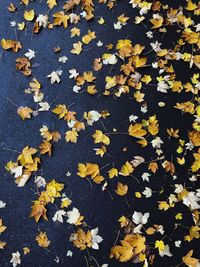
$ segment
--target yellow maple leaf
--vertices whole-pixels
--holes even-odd
[[[118,221],[119,222],[120,222],[121,229],[122,228],[128,226],[129,222],[129,221],[125,216],[121,216]]]
[[[17,41],[11,40],[2,39],[1,41],[1,45],[4,50],[7,50],[12,49],[13,51],[13,52],[17,53],[19,49],[22,49],[22,47],[21,43]]]
[[[195,153],[193,155],[195,159],[195,160],[192,165],[191,168],[192,172],[195,172],[199,170],[200,168],[200,153]],[[199,151],[200,152],[200,148]]]
[[[91,176],[91,178],[95,178],[95,176],[99,175],[100,172],[98,164],[91,163],[87,163],[86,165],[87,173],[88,176]]]
[[[150,19],[150,22],[153,24],[152,29],[160,28],[162,25],[164,21],[163,17],[159,16],[160,17]]]
[[[101,146],[100,148],[94,149],[96,152],[95,154],[98,155],[100,155],[102,158],[106,152],[107,151],[106,146]]]
[[[49,155],[50,156],[51,156],[52,150],[52,144],[48,141],[46,140],[39,146],[41,154],[45,154],[48,153]]]
[[[184,262],[186,266],[191,267],[197,267],[199,264],[199,260],[196,258],[192,257],[193,253],[193,250],[191,250],[183,257],[182,258],[183,264]]]
[[[146,84],[149,84],[152,80],[151,76],[149,75],[144,75],[141,80],[143,82]]]
[[[29,0],[21,0],[22,3],[27,6],[29,4]]]
[[[103,133],[103,132],[99,130],[95,130],[95,133],[92,135],[94,139],[94,143],[96,144],[98,143],[102,143],[106,145],[109,145],[110,144],[110,140],[109,137],[104,134]]]
[[[82,163],[78,163],[78,170],[77,175],[83,178],[85,178],[87,175],[87,170],[86,165]]]
[[[158,166],[157,162],[152,162],[148,165],[148,169],[152,171],[153,173],[157,173],[156,172],[158,168]]]
[[[52,112],[58,115],[59,115],[59,119],[63,118],[64,117],[68,114],[68,110],[66,106],[67,105],[61,104],[60,104],[56,106],[57,107],[53,109]]]
[[[68,24],[68,20],[71,18],[67,15],[64,15],[66,14],[62,11],[58,12],[54,14],[53,15],[54,18],[53,25],[57,26],[58,24],[58,26],[63,25],[65,29],[66,27],[67,29]]]
[[[22,166],[24,166],[26,164],[30,164],[34,163],[34,161],[32,157],[32,155],[34,155],[37,151],[37,149],[30,147],[29,149],[29,146],[26,146],[22,151],[22,153],[18,156],[18,160],[19,160]]]
[[[38,244],[38,245],[44,248],[47,248],[50,244],[51,243],[48,239],[46,232],[41,232],[36,236],[36,240]]]
[[[92,240],[91,231],[84,232],[81,228],[79,228],[76,233],[71,236],[73,236],[72,240],[74,245],[75,246],[81,250],[85,250],[88,246],[90,248],[92,245]]]
[[[70,142],[75,143],[77,142],[78,133],[77,132],[75,129],[70,130],[72,131],[67,131],[65,134],[65,138],[66,142]]]
[[[164,241],[162,240],[156,240],[155,244],[155,248],[158,248],[159,251],[164,251],[165,247]]]
[[[110,179],[115,178],[113,177],[118,176],[118,170],[115,168],[113,168],[109,170],[108,173]]]
[[[134,169],[131,163],[127,161],[126,162],[126,163],[122,165],[120,172],[120,175],[127,176],[128,176],[133,173]]]
[[[159,202],[159,207],[158,205],[159,210],[164,210],[165,211],[169,209],[170,207],[170,205],[165,201],[159,201],[158,204]]]
[[[117,195],[122,196],[126,195],[128,191],[128,185],[125,185],[119,182],[118,181],[117,188],[115,191]]]
[[[73,50],[72,48],[71,53],[78,55],[82,52],[82,44],[79,40],[79,42],[73,44]]]
[[[31,212],[30,217],[34,217],[35,221],[38,222],[40,220],[41,216],[42,216],[44,220],[48,220],[47,216],[46,215],[47,210],[44,205],[44,199],[40,199],[42,200],[38,200],[34,201],[34,203],[31,208]]]
[[[23,119],[21,120],[30,119],[31,117],[31,113],[34,111],[30,108],[28,107],[24,107],[22,106],[18,108],[17,111],[18,115],[21,115],[19,116]]]
[[[4,249],[4,247],[5,247],[7,243],[3,241],[0,240],[0,249]]]
[[[24,255],[28,255],[26,254],[30,253],[30,249],[28,247],[24,247],[23,250]]]
[[[137,138],[141,138],[147,134],[147,131],[143,129],[142,128],[143,125],[141,124],[137,124],[137,123],[134,125],[130,125],[128,129],[128,131],[129,135]]]
[[[57,0],[47,0],[47,3],[50,9],[51,9],[55,6],[57,5]]]
[[[35,15],[35,12],[32,8],[32,10],[26,11],[24,13],[24,19],[28,21],[32,21],[34,19]]]
[[[110,258],[113,258],[114,257],[121,262],[126,262],[130,260],[133,256],[134,255],[133,251],[133,247],[127,242],[125,241],[121,241],[123,242],[121,246],[119,245],[115,246],[111,249]]]
[[[60,197],[61,195],[61,191],[63,190],[64,186],[64,184],[62,183],[60,183],[56,182],[54,179],[46,185],[46,192],[47,194],[51,199],[52,204],[54,202],[54,198]]]
[[[4,220],[0,219],[0,234],[4,232],[5,231],[7,227],[4,225],[3,226],[3,221]]]

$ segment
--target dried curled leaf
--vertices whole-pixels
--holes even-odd
[[[7,50],[12,49],[13,51],[13,52],[17,53],[21,48],[22,50],[22,44],[20,42],[12,40],[8,40],[2,39],[1,41],[1,45],[3,49]]]

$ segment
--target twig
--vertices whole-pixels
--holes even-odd
[[[4,150],[15,152],[19,154],[20,154],[20,152],[16,150],[4,147],[1,148]]]
[[[7,100],[18,108],[18,105],[11,100],[7,97]]]

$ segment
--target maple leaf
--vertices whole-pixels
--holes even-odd
[[[63,7],[64,10],[68,11],[72,9],[73,7],[74,9],[74,6],[79,4],[80,2],[80,0],[70,0],[66,1]]]
[[[142,124],[137,124],[137,123],[133,125],[131,125],[129,126],[128,131],[129,135],[137,138],[141,138],[148,133],[147,132],[147,131],[143,129],[142,128]]]
[[[191,141],[194,145],[195,146],[200,146],[200,132],[196,131],[189,131],[188,136]]]
[[[78,43],[74,43],[73,46],[73,50],[72,48],[71,53],[78,55],[81,53],[82,49],[82,43],[79,41]]]
[[[200,150],[199,148],[199,153],[194,153],[193,155],[195,159],[195,160],[192,165],[191,168],[192,172],[195,172],[199,170],[200,168]]]
[[[134,169],[132,165],[133,164],[130,164],[127,160],[126,163],[122,165],[121,169],[119,174],[125,176],[129,176],[132,172],[133,174]]]
[[[24,107],[22,106],[18,108],[17,111],[18,115],[21,115],[19,116],[23,119],[21,120],[30,119],[31,117],[31,113],[34,111],[30,108],[28,107]]]
[[[59,26],[63,24],[64,28],[67,28],[68,24],[68,20],[71,18],[67,15],[64,15],[66,14],[62,11],[58,12],[54,14],[53,15],[54,18],[53,25],[57,26],[58,24]]]
[[[110,179],[115,178],[113,177],[118,176],[118,170],[115,168],[113,168],[109,170],[108,173]]]
[[[29,4],[29,0],[21,0],[22,3],[27,6]]]
[[[56,70],[58,71],[54,71],[47,76],[47,77],[51,79],[51,84],[54,84],[55,82],[60,83],[60,77],[62,74],[62,70]]]
[[[12,40],[8,40],[2,39],[1,41],[1,45],[3,49],[7,50],[12,49],[13,51],[13,52],[17,53],[19,49],[22,49],[22,46],[20,42]]]
[[[46,232],[41,232],[36,236],[36,240],[38,244],[38,245],[44,248],[47,248],[50,244],[51,243],[48,239]]]
[[[158,168],[158,166],[157,162],[152,162],[148,165],[148,169],[152,171],[153,173],[157,173],[156,172]]]
[[[32,21],[34,19],[35,15],[35,13],[33,9],[32,10],[26,11],[24,13],[24,19],[28,21]]]
[[[97,184],[100,184],[103,180],[104,182],[104,177],[101,175],[97,175],[94,177],[92,177],[93,181]]]
[[[63,118],[64,117],[68,114],[68,110],[66,106],[66,105],[63,104],[63,105],[60,104],[56,106],[57,107],[53,109],[52,112],[58,115],[59,115],[59,119]]]
[[[113,258],[114,257],[121,262],[126,262],[130,260],[133,256],[134,255],[133,251],[133,247],[127,242],[125,241],[121,241],[122,245],[120,246],[121,245],[114,246],[111,250],[110,254],[110,258]]]
[[[199,260],[196,258],[192,257],[193,253],[193,250],[190,250],[183,258],[182,256],[182,261],[184,262],[186,266],[191,267],[197,267],[199,264]]]
[[[48,153],[49,155],[50,156],[51,156],[52,150],[52,144],[46,140],[39,146],[41,154],[45,154]]]
[[[109,145],[110,144],[110,140],[109,137],[102,133],[103,132],[99,130],[95,130],[95,133],[92,135],[94,139],[94,143],[96,144],[98,143],[102,143],[106,145]]]
[[[159,208],[158,206],[159,210],[164,210],[165,211],[169,209],[170,207],[170,205],[165,201],[161,201],[157,202],[159,203]]]
[[[72,240],[72,241],[74,245],[75,246],[81,250],[85,250],[88,246],[90,248],[92,245],[92,240],[91,231],[84,232],[81,228],[79,228],[76,233],[72,234],[70,240]]]
[[[52,204],[54,202],[54,198],[60,197],[61,195],[61,193],[60,193],[63,189],[64,188],[64,184],[62,183],[60,183],[56,182],[54,179],[46,185],[46,192],[47,194],[51,199]]]
[[[162,17],[158,15],[154,14],[152,19],[150,19],[150,22],[153,24],[152,29],[154,29],[158,28],[162,26],[164,20],[163,17]]]
[[[47,216],[46,215],[47,210],[44,205],[43,202],[44,201],[37,200],[35,201],[34,202],[34,203],[31,208],[32,208],[31,212],[30,217],[34,217],[35,221],[38,222],[40,220],[41,216],[42,216],[44,220],[48,220]]]
[[[115,191],[117,195],[122,196],[126,195],[128,191],[128,185],[124,185],[124,184],[118,182],[117,187],[117,189]]]
[[[37,149],[30,147],[29,149],[29,146],[26,146],[22,151],[22,153],[18,156],[18,160],[19,160],[22,166],[24,166],[26,164],[30,164],[34,163],[34,161],[32,157],[32,155],[34,155],[37,151]]]
[[[4,247],[5,247],[7,243],[3,241],[0,240],[0,249],[4,249]]]
[[[4,220],[0,219],[0,234],[4,232],[5,231],[7,227],[3,225],[3,221]]]
[[[27,57],[20,57],[22,58],[17,58],[16,61],[16,70],[18,70],[22,72],[25,76],[30,76],[32,72],[30,68],[31,66],[31,64]]]
[[[48,7],[51,9],[55,6],[57,5],[57,0],[47,0]]]
[[[58,210],[54,215],[52,219],[54,222],[57,221],[63,223],[63,216],[66,216],[67,212],[66,214],[66,211],[62,210]]]
[[[93,62],[93,69],[96,71],[102,70],[101,69],[103,65],[101,61],[101,58],[95,58]]]
[[[8,10],[11,12],[15,12],[17,10],[16,6],[12,3],[10,3],[9,7],[8,5]]]
[[[92,177],[93,178],[99,174],[100,173],[99,166],[97,164],[91,163],[87,163],[86,166],[87,171],[87,175]]]
[[[155,244],[155,248],[158,248],[158,250],[164,250],[165,249],[165,245],[163,241],[164,240],[156,240]]]
[[[70,130],[72,131],[67,131],[65,134],[65,140],[68,142],[76,143],[77,141],[78,134],[76,130],[74,129]]]
[[[85,178],[87,175],[87,169],[86,165],[82,163],[78,163],[78,170],[77,175],[83,178]]]

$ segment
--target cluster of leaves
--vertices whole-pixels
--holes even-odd
[[[140,207],[141,201],[152,200],[154,206],[159,215],[174,213],[173,231],[180,228],[188,229],[182,232],[182,238],[176,239],[176,234],[171,238],[171,233],[166,231],[167,225],[148,221],[152,214],[135,211],[131,217],[127,210],[122,211],[124,215],[119,218],[120,227],[124,234],[119,235],[110,252],[110,258],[114,258],[120,262],[142,263],[144,267],[156,263],[157,257],[173,257],[172,250],[181,247],[182,243],[188,244],[200,238],[200,191],[196,185],[199,179],[200,159],[200,77],[198,71],[200,67],[200,57],[198,52],[200,47],[200,25],[197,20],[200,14],[199,3],[189,0],[182,5],[176,8],[158,1],[131,0],[124,8],[124,12],[115,18],[112,28],[119,36],[118,40],[105,45],[100,40],[96,42],[99,33],[88,28],[82,33],[81,22],[96,21],[102,27],[111,25],[102,17],[95,18],[95,7],[101,5],[114,13],[117,8],[117,0],[100,0],[96,3],[91,0],[67,0],[61,8],[58,0],[46,0],[46,6],[52,11],[45,14],[37,14],[36,10],[30,8],[32,0],[20,0],[25,8],[20,22],[12,21],[11,25],[17,31],[26,32],[32,26],[32,34],[38,34],[42,31],[50,31],[54,28],[61,27],[70,32],[72,38],[77,38],[68,52],[77,57],[84,53],[87,45],[96,43],[97,47],[104,49],[93,59],[91,68],[79,72],[74,67],[69,72],[69,79],[73,79],[73,94],[85,93],[94,98],[100,96],[119,100],[128,96],[140,110],[140,114],[127,114],[127,124],[123,133],[114,128],[108,133],[101,119],[117,116],[112,111],[112,107],[107,110],[98,111],[96,110],[84,111],[81,118],[77,119],[77,112],[71,110],[65,103],[56,105],[52,111],[60,119],[65,121],[68,129],[65,133],[66,142],[77,143],[80,132],[100,121],[104,129],[95,128],[91,137],[94,144],[95,155],[104,159],[109,163],[102,167],[95,161],[83,163],[79,162],[77,175],[102,186],[102,191],[113,190],[119,196],[124,197],[128,207],[132,207],[132,196],[135,194],[134,206]],[[104,239],[98,235],[98,227],[91,230],[77,208],[66,211],[72,202],[63,192],[64,184],[53,180],[47,183],[43,177],[36,176],[35,181],[37,188],[43,187],[44,191],[38,192],[38,197],[33,203],[30,216],[37,222],[42,218],[47,221],[47,204],[54,203],[57,198],[61,199],[60,208],[51,220],[63,223],[65,215],[69,224],[76,228],[70,237],[70,241],[80,250],[99,249],[99,245]],[[57,131],[51,131],[44,124],[40,131],[43,140],[38,149],[26,146],[18,157],[16,162],[8,161],[6,168],[14,177],[18,187],[24,186],[31,176],[38,171],[41,161],[41,156],[36,157],[36,153],[52,155],[52,144],[61,140],[61,134]],[[29,88],[24,90],[26,94],[32,94],[33,100],[37,105],[36,109],[26,106],[19,106],[16,113],[24,120],[33,118],[41,111],[48,112],[52,103],[44,101],[45,96],[41,84],[34,74],[33,61],[36,51],[30,50],[15,60],[16,70],[21,72],[29,81]],[[112,151],[112,138],[117,135],[128,138],[140,148],[141,154],[126,159],[123,164],[117,162],[111,163],[110,156],[107,151]],[[149,93],[153,95],[158,108],[163,109],[168,106],[175,112],[181,112],[185,118],[190,117],[192,122],[189,129],[177,129],[177,124],[166,128],[164,123],[165,119],[157,112],[150,111]],[[143,45],[130,37],[121,38],[121,31],[133,23],[144,30],[150,44]],[[9,50],[15,53],[21,53],[23,49],[23,43],[17,40],[11,40],[6,37],[1,40],[1,46],[3,50]],[[193,250],[189,250],[187,254],[181,258],[178,266],[182,264],[189,266],[196,267],[200,265],[199,259],[193,257]],[[63,71],[59,68],[46,75],[52,85],[61,83]],[[38,245],[44,248],[48,248],[51,242],[45,232],[40,232],[36,238]],[[169,35],[173,30],[176,34],[176,40],[171,41],[169,46],[161,42],[165,35]],[[11,263],[14,267],[21,263],[20,252],[12,253]],[[188,77],[180,77],[176,65],[186,68],[188,73],[193,73]],[[162,178],[160,178],[160,189],[155,187],[154,182],[159,176],[167,178],[167,190]],[[8,10],[14,15],[21,6],[10,3]],[[126,15],[126,6],[138,14],[133,18]],[[181,222],[186,216],[190,216],[192,224],[186,226]],[[174,98],[178,97],[178,102],[172,105],[168,99],[173,93]],[[69,58],[65,56],[59,56],[59,63],[65,64]],[[133,179],[137,181],[134,194],[130,189]],[[172,156],[167,151],[170,143],[173,143]],[[4,231],[5,227],[0,219],[0,233]],[[187,214],[182,213],[179,207],[187,207]],[[0,241],[0,249],[4,248],[7,243]],[[54,53],[60,53],[62,49],[56,46]],[[148,150],[156,157],[149,159]],[[24,254],[29,254],[29,248],[24,247]],[[129,147],[124,147],[123,152],[127,151]],[[116,243],[121,235],[120,244]]]

